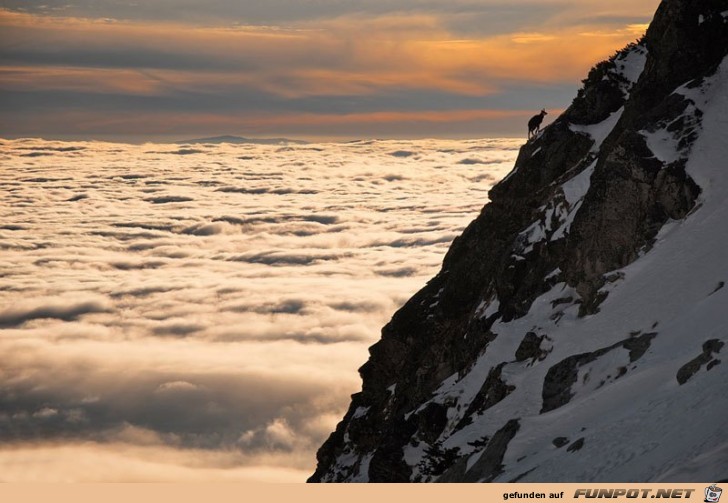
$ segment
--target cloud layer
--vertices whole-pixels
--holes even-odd
[[[4,196],[0,203],[0,405],[0,472],[6,480],[302,480],[315,466],[315,450],[334,427],[360,383],[356,371],[392,313],[436,272],[450,242],[486,202],[487,190],[511,168],[519,142],[512,140],[443,141],[363,141],[344,144],[271,145],[126,145],[88,142],[66,143],[37,140],[0,140]]]
[[[322,2],[245,2],[185,3],[156,1],[133,5],[122,2],[9,2],[0,12],[1,47],[0,52],[0,135],[171,135],[237,133],[252,135],[288,135],[329,137],[522,134],[522,123],[535,109],[566,107],[590,66],[641,35],[658,1],[651,0],[636,8],[633,2],[583,2],[578,5],[547,0],[526,2],[460,1],[447,6],[418,1],[350,3],[337,0]]]

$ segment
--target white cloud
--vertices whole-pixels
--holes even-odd
[[[315,451],[333,429],[360,383],[356,370],[393,312],[437,271],[450,241],[477,213],[486,201],[486,190],[510,169],[519,140],[419,141],[382,141],[284,147],[248,145],[194,146],[201,154],[167,155],[153,153],[173,149],[163,145],[68,144],[31,140],[3,141],[0,179],[6,194],[0,203],[2,257],[0,268],[0,344],[0,440],[16,447],[0,451],[0,472],[5,480],[249,480],[303,480],[315,465]],[[28,459],[25,470],[7,468],[22,455]],[[494,163],[458,164],[467,157]],[[62,464],[77,455],[77,468]]]

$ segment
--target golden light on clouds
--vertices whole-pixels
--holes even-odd
[[[540,33],[523,33],[521,34],[516,34],[512,36],[513,42],[521,44],[540,43],[554,41],[557,37],[553,35],[548,35]]]
[[[646,32],[649,25],[648,23],[641,23],[639,24],[631,24],[627,26],[627,30],[636,36],[640,36]]]
[[[196,119],[201,124],[235,124],[224,116],[233,111],[246,120],[261,120],[261,125],[284,125],[286,118],[309,117],[313,124],[349,122],[352,118],[390,120],[421,114],[428,122],[463,116],[462,109],[480,109],[483,117],[501,108],[526,112],[539,107],[566,107],[565,99],[530,104],[543,86],[559,87],[572,94],[591,66],[642,34],[647,24],[614,21],[634,9],[625,2],[619,2],[589,18],[582,14],[587,8],[565,10],[527,29],[469,32],[451,24],[463,18],[430,12],[348,13],[326,18],[294,20],[279,24],[246,24],[243,20],[225,24],[192,24],[175,20],[85,18],[0,10],[0,26],[7,49],[6,64],[0,67],[0,89],[13,93],[36,93],[60,114],[90,112],[103,106],[98,102],[103,95],[114,96],[122,116],[127,108],[120,103],[132,99],[143,124],[151,123],[158,114],[169,115],[177,102],[178,123]],[[98,122],[128,128],[129,120],[104,117]],[[40,120],[37,109],[34,117],[17,117],[12,123],[30,125],[31,120]],[[74,96],[71,100],[59,98],[57,92]],[[277,119],[260,118],[275,113]],[[47,125],[55,120],[46,116]]]
[[[5,28],[30,30],[27,34],[46,44],[59,44],[70,52],[93,42],[94,46],[117,48],[122,44],[129,50],[182,51],[188,58],[209,56],[211,64],[225,56],[219,63],[230,68],[223,72],[213,69],[190,69],[190,76],[184,77],[182,72],[169,73],[170,82],[201,80],[203,75],[211,87],[235,78],[237,82],[251,82],[285,96],[366,93],[380,87],[421,87],[473,94],[489,94],[498,89],[487,79],[494,77],[508,77],[536,81],[569,81],[583,74],[589,65],[630,41],[645,28],[642,24],[617,31],[586,30],[583,26],[551,33],[519,33],[473,39],[453,39],[448,33],[437,27],[435,18],[420,18],[405,25],[397,19],[379,19],[370,23],[357,19],[340,19],[323,30],[300,31],[242,28],[188,28],[168,23],[161,24],[116,22],[112,24],[89,20],[11,14],[5,11],[0,22]],[[92,80],[135,92],[150,92],[158,85],[143,73],[130,71],[113,73],[122,83],[107,82],[103,69],[57,68],[45,66],[44,82],[37,82],[38,68],[26,69],[28,79],[22,79],[18,69],[2,68],[3,85],[42,85],[66,88],[74,81],[86,82],[92,72],[98,73]],[[363,36],[367,32],[379,33],[374,37]],[[588,42],[580,43],[579,38],[588,38]]]
[[[431,71],[443,75],[455,75],[466,73],[477,81],[488,82],[497,79],[518,79],[527,82],[553,83],[574,81],[584,77],[586,72],[592,65],[613,53],[616,47],[621,47],[634,39],[632,33],[601,31],[584,32],[581,26],[558,34],[533,34],[505,35],[477,40],[452,42],[448,40],[437,40],[412,42],[412,49],[407,52],[414,65],[428,66]]]

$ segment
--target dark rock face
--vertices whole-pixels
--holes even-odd
[[[597,164],[592,181],[593,190],[576,216],[568,241],[572,246],[567,247],[571,260],[565,272],[570,283],[575,285],[585,299],[585,305],[590,305],[604,283],[603,275],[611,270],[622,267],[634,261],[643,247],[648,246],[663,224],[669,219],[681,219],[687,215],[699,193],[699,187],[685,175],[684,166],[677,166],[664,170],[661,163],[646,146],[644,138],[632,131],[626,131],[619,137],[617,146]],[[594,305],[584,314],[592,314],[597,311]]]
[[[542,397],[543,401],[541,412],[547,412],[558,408],[569,402],[573,395],[572,386],[576,383],[579,369],[587,364],[592,362],[612,351],[621,348],[628,350],[630,364],[636,361],[648,350],[651,340],[658,334],[654,333],[650,333],[622,341],[612,346],[588,353],[574,355],[567,358],[550,368],[544,380]],[[626,367],[620,367],[615,373],[616,379],[627,373]]]
[[[535,327],[521,331],[505,359],[481,370],[472,396],[455,396],[439,402],[431,400],[446,379],[459,379],[469,374],[493,344],[502,342],[492,326],[524,318],[537,298],[562,283],[573,293],[551,301],[556,324],[563,311],[573,306],[582,317],[596,314],[609,294],[609,283],[622,280],[615,272],[649,251],[659,230],[669,219],[682,219],[694,208],[701,189],[685,172],[685,160],[700,129],[702,114],[693,101],[674,91],[681,86],[698,86],[711,75],[728,52],[728,23],[724,21],[725,0],[664,0],[643,40],[593,68],[572,105],[537,137],[522,147],[512,173],[490,190],[490,203],[451,245],[440,272],[412,297],[382,330],[382,339],[370,348],[370,359],[361,367],[362,391],[354,395],[346,416],[318,452],[318,467],[309,482],[358,481],[487,481],[499,476],[508,444],[518,433],[521,423],[516,418],[495,431],[484,431],[465,453],[447,444],[448,436],[471,427],[477,417],[486,417],[513,398],[515,385],[508,382],[507,368],[544,365],[542,414],[557,409],[570,400],[581,369],[623,352],[624,364],[597,378],[596,387],[619,378],[647,352],[655,333],[636,334],[613,345],[551,362],[549,334]],[[658,129],[670,132],[677,146],[675,159],[662,160],[651,150],[645,135]],[[684,382],[704,364],[714,364],[710,350],[681,368],[677,380]],[[405,451],[420,449],[420,461],[408,463]],[[573,452],[581,448],[585,439],[578,439],[568,449]],[[642,68],[633,77],[628,68]]]
[[[495,434],[479,458],[470,469],[467,469],[467,459],[463,459],[453,466],[451,470],[440,477],[439,482],[476,482],[480,480],[487,482],[491,481],[502,472],[502,461],[509,443],[514,438],[520,427],[518,420],[510,420],[500,429]]]
[[[567,452],[575,452],[582,449],[584,445],[585,441],[583,437],[575,441],[567,448]]]
[[[504,363],[499,366],[492,368],[483,385],[472,401],[467,411],[463,420],[462,426],[465,426],[473,415],[481,413],[503,400],[507,396],[515,389],[515,386],[506,384],[501,378],[501,374]]]
[[[529,359],[533,361],[545,358],[547,351],[541,349],[541,344],[547,336],[545,335],[538,336],[533,332],[528,332],[525,336],[515,353],[515,357],[518,362],[529,360]]]
[[[713,353],[719,353],[724,345],[722,341],[716,339],[712,339],[705,342],[702,347],[703,352],[695,358],[681,367],[678,371],[676,377],[679,384],[681,385],[685,383],[694,375],[698,372],[703,365],[706,365],[706,370],[709,370],[716,365],[720,364],[720,360],[713,358]]]
[[[720,14],[726,10],[725,0],[699,0],[695,1],[667,0],[661,3],[647,33],[647,43],[651,56],[646,65],[644,78],[634,88],[635,107],[631,112],[635,117],[651,110],[659,114],[662,110],[661,104],[674,89],[693,78],[698,79],[713,73],[725,55],[725,50],[728,40],[724,19]],[[650,124],[653,120],[653,114],[647,113],[640,122]]]

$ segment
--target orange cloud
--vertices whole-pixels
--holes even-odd
[[[511,34],[470,41],[456,41],[442,40],[413,42],[410,54],[419,64],[439,69],[438,73],[448,75],[464,70],[473,78],[488,79],[509,79],[534,82],[572,82],[583,77],[591,66],[635,39],[634,32],[625,30],[615,31],[600,31],[595,27],[587,32],[584,27],[576,27],[551,34]]]
[[[512,36],[512,41],[516,43],[523,44],[536,43],[549,42],[554,40],[558,38],[553,35],[548,35],[540,33],[523,33]]]
[[[614,5],[603,7],[591,18],[583,18],[585,7],[570,9],[567,14],[577,19],[553,18],[534,29],[496,35],[463,36],[450,30],[442,18],[434,14],[349,15],[331,19],[299,22],[286,27],[264,26],[202,26],[171,22],[99,20],[32,15],[0,9],[0,29],[9,65],[0,68],[0,89],[21,92],[66,92],[150,98],[150,108],[127,113],[123,110],[104,114],[78,106],[74,111],[58,101],[53,117],[35,110],[7,120],[13,129],[30,128],[33,120],[49,125],[56,122],[63,131],[71,113],[78,130],[111,132],[115,129],[164,133],[196,123],[224,130],[271,129],[289,124],[300,126],[351,124],[356,121],[390,123],[414,121],[443,125],[446,121],[499,120],[503,112],[476,110],[427,111],[443,107],[426,101],[427,93],[489,100],[487,106],[494,107],[500,93],[512,86],[568,85],[576,87],[589,68],[641,34],[646,25],[594,21],[601,16],[610,19],[630,11],[630,2],[619,0]],[[287,103],[310,98],[370,98],[410,91],[422,91],[419,100],[404,112],[389,100],[390,111],[352,114],[334,113],[326,101],[319,102],[322,113],[301,114],[296,107],[285,108]],[[153,108],[155,98],[186,95],[214,100],[243,98],[235,111],[216,112],[198,105],[197,111],[162,112]],[[252,113],[247,109],[266,110],[265,103],[256,108],[255,100],[270,96],[279,113]],[[452,108],[463,108],[462,100]],[[588,0],[590,10],[597,4]]]
[[[22,29],[25,41],[32,39],[57,47],[61,59],[64,49],[70,54],[85,48],[134,51],[153,50],[159,52],[161,65],[165,53],[176,53],[179,58],[200,59],[219,63],[221,69],[194,69],[196,74],[206,77],[211,86],[234,79],[288,97],[311,95],[358,93],[368,94],[384,88],[422,88],[474,95],[491,94],[497,90],[496,79],[515,79],[533,82],[569,82],[581,77],[591,65],[635,38],[644,25],[632,25],[616,31],[602,29],[598,26],[579,26],[551,31],[518,33],[464,40],[456,38],[441,27],[434,16],[398,16],[370,19],[356,17],[342,18],[296,29],[274,29],[269,27],[201,28],[169,23],[134,23],[46,17],[0,11],[0,23],[13,39],[20,36],[12,31]],[[120,90],[127,89],[131,92],[152,92],[160,86],[146,75],[116,72],[123,83]],[[46,70],[43,86],[76,87],[72,77],[84,82],[86,77],[81,69],[56,73]],[[177,72],[172,80],[198,80]],[[6,70],[2,82],[14,82]],[[92,80],[106,80],[100,75]]]

